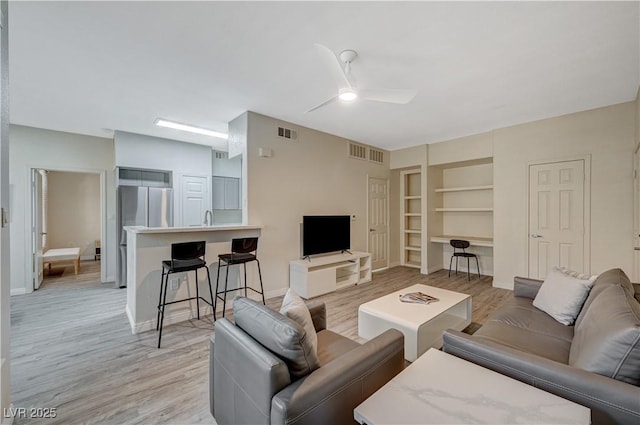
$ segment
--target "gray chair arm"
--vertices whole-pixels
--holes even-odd
[[[272,399],[271,424],[354,424],[353,410],[362,402],[404,369],[404,337],[398,330],[391,329],[325,365],[281,391]]]
[[[443,351],[449,353],[569,400],[590,408],[594,425],[615,424],[640,424],[640,388],[632,385],[535,355],[482,339],[451,330],[446,330],[443,335]]]
[[[221,317],[215,323],[215,338],[211,337],[210,364],[210,409],[218,424],[251,423],[268,423],[272,396],[291,383],[288,368],[285,363],[228,320]]]
[[[542,280],[533,279],[522,277],[515,276],[514,279],[514,296],[518,297],[522,297],[531,299],[535,299],[536,296],[543,282]]]
[[[324,303],[319,301],[313,301],[307,304],[308,309],[309,309],[316,332],[319,332],[326,329],[326,307]]]

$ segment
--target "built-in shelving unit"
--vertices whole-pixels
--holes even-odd
[[[406,170],[401,172],[401,219],[402,223],[401,258],[401,264],[412,267],[420,268],[422,263],[422,226],[423,220],[422,173],[420,169],[416,169]]]
[[[428,239],[434,246],[429,251],[428,263],[431,270],[448,267],[452,248],[448,245],[451,239],[469,240],[472,252],[479,254],[482,274],[493,274],[493,169],[492,158],[478,160],[445,164],[429,167],[429,177],[432,182],[427,196],[434,217],[429,220]],[[435,244],[440,244],[443,248],[437,249]]]
[[[435,189],[436,194],[437,193],[446,192],[458,192],[465,191],[486,190],[491,190],[493,189],[493,185],[483,185],[481,186],[477,186],[459,187],[445,188],[441,188]]]

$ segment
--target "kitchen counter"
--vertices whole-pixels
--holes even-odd
[[[127,233],[127,300],[126,311],[131,327],[132,333],[155,329],[162,271],[162,261],[171,259],[171,243],[198,241],[206,241],[206,259],[210,272],[212,287],[215,292],[218,255],[231,252],[231,239],[260,236],[262,227],[254,225],[215,225],[213,226],[154,228],[140,226],[129,226],[124,228]],[[189,298],[195,293],[195,272],[171,274],[167,301]],[[194,302],[168,305],[165,311],[164,326],[196,317],[196,303]],[[206,270],[200,269],[198,273],[198,282],[200,295],[209,298]],[[229,288],[233,287],[238,278],[237,267],[232,267],[229,272]],[[211,307],[201,302],[201,316],[211,314]],[[253,267],[248,267],[248,280],[252,283],[255,273]]]

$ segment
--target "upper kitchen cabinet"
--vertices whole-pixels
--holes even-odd
[[[231,177],[213,176],[213,210],[236,210],[241,209],[240,204],[240,179]]]

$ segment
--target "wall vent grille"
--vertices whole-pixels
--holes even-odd
[[[215,151],[215,158],[218,159],[228,159],[228,153],[224,152]]]
[[[351,142],[349,144],[349,156],[352,158],[361,159],[366,160],[366,146],[365,146]]]
[[[383,164],[384,162],[384,152],[382,151],[371,148],[369,148],[369,160],[376,163]]]
[[[297,131],[295,130],[283,127],[277,127],[277,133],[278,137],[283,137],[281,138],[296,140],[297,138]]]

